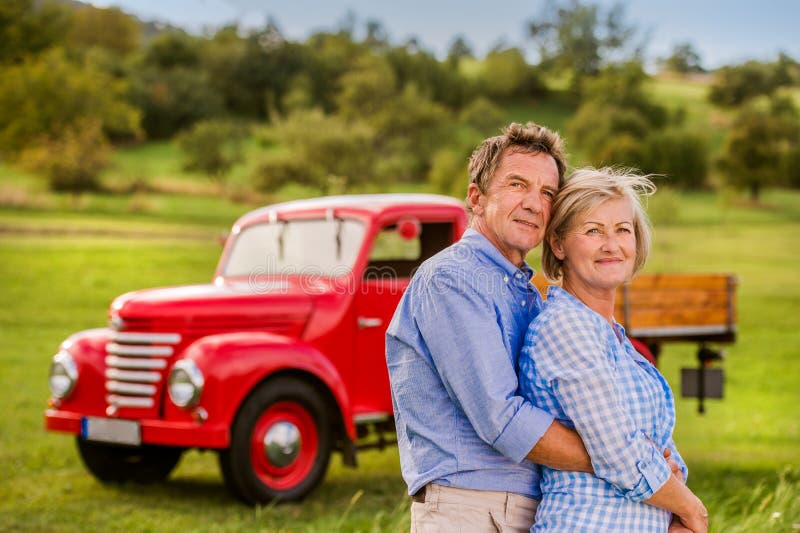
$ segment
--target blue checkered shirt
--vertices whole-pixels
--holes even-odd
[[[523,459],[553,422],[553,416],[537,408],[519,396],[516,363],[528,324],[542,307],[542,297],[529,280],[533,273],[528,265],[518,268],[510,262],[480,233],[468,228],[460,241],[426,261],[415,275],[401,301],[387,330],[386,349],[402,474],[412,495],[428,482],[468,489],[508,491],[539,499],[539,468]]]
[[[674,398],[663,376],[633,348],[619,324],[613,326],[569,293],[558,287],[550,287],[544,309],[530,325],[520,357],[520,389],[523,396],[552,414],[558,420],[579,432],[590,456],[596,475],[542,468],[542,500],[538,508],[534,532],[590,531],[643,533],[667,531],[671,518],[670,512],[642,503],[664,485],[671,473],[662,451],[668,447],[686,476],[686,467],[671,438],[675,421]]]

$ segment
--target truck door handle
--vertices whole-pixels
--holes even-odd
[[[383,323],[382,319],[375,317],[358,317],[357,320],[358,329],[363,329],[376,327],[380,327]]]

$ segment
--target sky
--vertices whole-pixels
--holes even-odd
[[[479,58],[500,42],[534,50],[525,33],[526,22],[540,16],[547,4],[546,0],[506,0],[490,2],[483,0],[112,0],[91,0],[92,4],[101,7],[114,5],[145,20],[161,20],[197,33],[235,22],[242,27],[263,27],[269,16],[275,21],[286,38],[302,41],[316,31],[333,29],[339,26],[349,11],[356,15],[357,27],[363,28],[365,20],[374,19],[382,23],[392,43],[399,44],[414,36],[424,47],[443,58],[456,35],[463,35]],[[689,42],[700,55],[702,66],[711,69],[752,59],[771,61],[782,51],[800,61],[800,0],[762,0],[755,2],[735,0],[629,0],[625,2],[628,23],[633,23],[639,30],[639,38],[646,37],[648,61],[667,56],[676,44]],[[587,0],[608,7],[614,0]]]

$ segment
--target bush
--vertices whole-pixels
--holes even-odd
[[[58,137],[43,137],[20,154],[20,162],[23,167],[33,172],[44,174],[47,179],[51,190],[77,193],[99,189],[98,175],[109,164],[110,148],[103,134],[99,120],[87,119],[67,129]]]
[[[221,183],[233,166],[242,161],[242,143],[248,135],[248,130],[241,125],[225,120],[206,120],[194,124],[189,130],[179,135],[177,140],[180,147],[186,155],[185,170],[198,171],[208,175]]]
[[[149,138],[168,138],[198,121],[220,116],[224,108],[222,98],[212,87],[207,74],[198,70],[180,67],[169,70],[163,70],[148,68],[138,73],[133,84],[133,100],[143,114],[142,124]]]
[[[648,135],[645,141],[645,150],[644,161],[641,168],[648,172],[664,175],[668,180],[670,185],[686,189],[699,189],[705,187],[708,170],[708,151],[707,144],[702,136],[685,130],[669,129],[662,131],[657,131]]]
[[[459,121],[463,124],[467,125],[474,129],[482,135],[488,135],[499,131],[499,129],[505,125],[506,121],[505,117],[501,108],[496,105],[490,100],[484,97],[479,97],[472,101],[463,109],[459,115]]]
[[[285,119],[278,122],[267,136],[281,139],[288,152],[269,156],[260,163],[253,176],[253,180],[259,189],[269,193],[291,181],[315,187],[325,194],[335,187],[341,188],[374,180],[375,155],[373,150],[374,136],[372,129],[360,122],[346,122],[334,116],[325,115],[319,110],[297,111]]]
[[[433,186],[436,192],[453,196],[459,198],[465,198],[467,191],[467,157],[458,151],[450,148],[439,150],[433,157],[431,168],[428,174],[428,180]]]

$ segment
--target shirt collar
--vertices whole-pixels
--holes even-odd
[[[554,285],[547,286],[547,301],[555,301],[562,298],[568,299],[588,309],[588,306],[572,294],[560,286]],[[618,338],[622,339],[626,337],[625,328],[612,317],[613,324],[613,328],[617,334]]]
[[[524,261],[521,267],[518,267],[511,262],[482,234],[473,228],[469,227],[462,236],[461,241],[463,241],[491,262],[499,267],[511,277],[521,271],[524,275],[526,281],[530,281],[536,273],[528,263]]]

